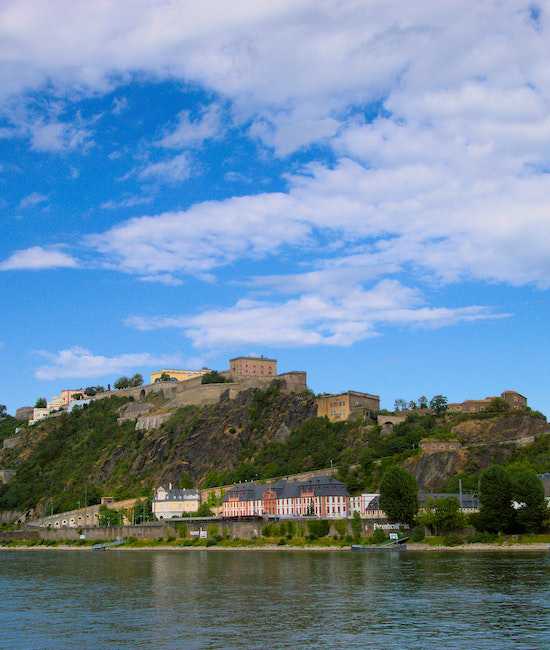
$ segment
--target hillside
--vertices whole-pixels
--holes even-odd
[[[228,484],[236,481],[266,478],[334,466],[352,491],[376,488],[386,465],[399,462],[415,475],[422,489],[454,490],[459,477],[463,478],[465,488],[476,486],[479,471],[493,462],[507,463],[523,460],[539,471],[550,470],[550,438],[545,418],[529,411],[489,413],[476,416],[454,415],[439,416],[413,414],[388,435],[383,435],[379,426],[356,423],[333,423],[315,416],[315,399],[310,392],[287,394],[275,383],[263,390],[249,389],[231,400],[224,396],[217,404],[199,407],[189,406],[169,411],[168,402],[155,395],[140,403],[117,397],[95,401],[85,408],[53,418],[31,428],[23,428],[22,441],[18,448],[0,451],[0,467],[16,468],[17,474],[10,484],[0,489],[0,509],[66,510],[108,494],[120,498],[149,494],[153,486],[169,481],[177,485],[199,484],[205,486]],[[426,454],[418,448],[424,438],[459,443],[459,449]],[[136,427],[136,419],[144,414],[158,428],[148,429]]]

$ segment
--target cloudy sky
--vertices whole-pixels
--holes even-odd
[[[120,374],[166,367],[226,367],[227,357],[245,353],[276,355],[281,370],[308,369],[310,386],[317,391],[354,389],[380,393],[385,407],[399,399],[443,393],[453,400],[483,396],[512,387],[528,395],[533,406],[549,412],[550,163],[550,3],[515,0],[425,0],[413,3],[389,0],[233,0],[82,1],[0,0],[0,305],[0,400],[12,409],[63,388],[113,381]]]

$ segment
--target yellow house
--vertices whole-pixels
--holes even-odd
[[[151,384],[161,380],[161,375],[166,375],[173,381],[186,381],[201,376],[211,371],[208,369],[204,368],[200,370],[186,370],[164,369],[151,373]]]
[[[379,410],[380,404],[380,400],[379,396],[357,391],[348,391],[343,393],[319,396],[316,400],[318,417],[326,417],[332,421],[344,421],[361,417],[374,418]]]

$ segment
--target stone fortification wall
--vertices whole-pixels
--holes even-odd
[[[452,440],[448,441],[431,439],[422,439],[420,442],[420,448],[423,453],[427,454],[460,451],[462,447],[461,443],[457,440]]]
[[[147,416],[142,416],[137,419],[135,426],[136,430],[141,430],[145,431],[157,429],[168,419],[171,417],[172,413],[164,413],[162,414],[153,415]]]
[[[159,382],[138,387],[99,393],[91,399],[103,399],[115,396],[126,397],[132,397],[137,401],[145,400],[150,394],[159,394],[170,401],[163,407],[167,410],[189,405],[195,405],[200,406],[217,403],[222,396],[226,394],[229,399],[233,399],[242,391],[252,388],[266,388],[273,381],[274,377],[242,377],[229,382],[217,384],[202,384],[202,377],[198,377],[180,382]],[[283,382],[282,390],[286,392],[301,392],[307,388],[307,373],[300,371],[284,373],[275,377]],[[121,415],[120,421],[139,418],[146,415],[149,408],[137,405],[133,406],[129,405]],[[147,426],[146,420],[143,426]]]
[[[143,540],[157,540],[171,538],[192,538],[198,536],[191,534],[203,531],[212,535],[214,527],[217,534],[235,539],[250,539],[261,536],[263,527],[268,521],[260,517],[243,520],[201,519],[185,519],[175,523],[155,522],[134,526],[94,527],[69,528],[61,529],[39,528],[27,528],[17,531],[17,536],[12,539],[40,539],[52,541],[78,541],[81,533],[85,535],[87,540],[99,542],[113,540],[119,538],[135,538]],[[304,526],[304,532],[307,532],[307,519],[293,518],[294,523]],[[329,535],[334,536],[339,535],[333,522],[331,522]],[[373,523],[363,520],[362,524],[365,530]],[[350,520],[346,520],[348,534],[352,533]],[[2,536],[0,532],[0,545],[2,540]]]
[[[18,436],[14,436],[6,438],[3,441],[3,449],[12,449],[16,447],[22,442],[23,438],[23,436],[19,435]]]
[[[20,511],[6,510],[0,512],[0,524],[10,524],[15,522],[19,520],[23,520],[25,517],[25,513]]]
[[[32,521],[29,525],[40,527],[50,527],[55,529],[72,528],[77,528],[97,525],[99,518],[99,513],[100,505],[92,505],[86,507],[47,516]],[[108,509],[121,510],[132,508],[135,503],[141,499],[136,498],[119,501],[104,504]]]

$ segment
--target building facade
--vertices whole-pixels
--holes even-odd
[[[230,373],[234,378],[251,377],[275,377],[277,374],[277,360],[264,357],[251,357],[243,356],[230,359]]]
[[[380,407],[380,400],[379,396],[362,392],[354,391],[348,391],[343,393],[319,396],[316,401],[318,417],[326,417],[331,421],[345,421],[358,418],[376,418]]]
[[[200,504],[200,496],[198,491],[194,489],[181,489],[173,488],[171,484],[167,488],[161,486],[156,489],[152,503],[152,511],[157,520],[180,518],[185,514],[198,512]]]
[[[490,406],[492,401],[498,397],[496,396],[491,396],[477,400],[466,400],[460,403],[452,403],[448,405],[448,410],[454,412],[474,413],[484,411]],[[512,409],[519,409],[527,407],[527,398],[516,391],[512,390],[506,390],[501,393],[499,397],[505,401]]]
[[[171,381],[175,381],[182,382],[199,377],[211,371],[208,369],[204,368],[200,370],[188,370],[166,369],[159,370],[151,373],[150,380],[150,384],[160,381],[163,375],[167,375]]]
[[[222,517],[228,517],[270,516],[286,518],[301,517],[346,518],[349,513],[349,494],[344,484],[329,476],[321,476],[302,481],[280,480],[271,484],[246,483],[235,486],[224,495],[222,511]]]

